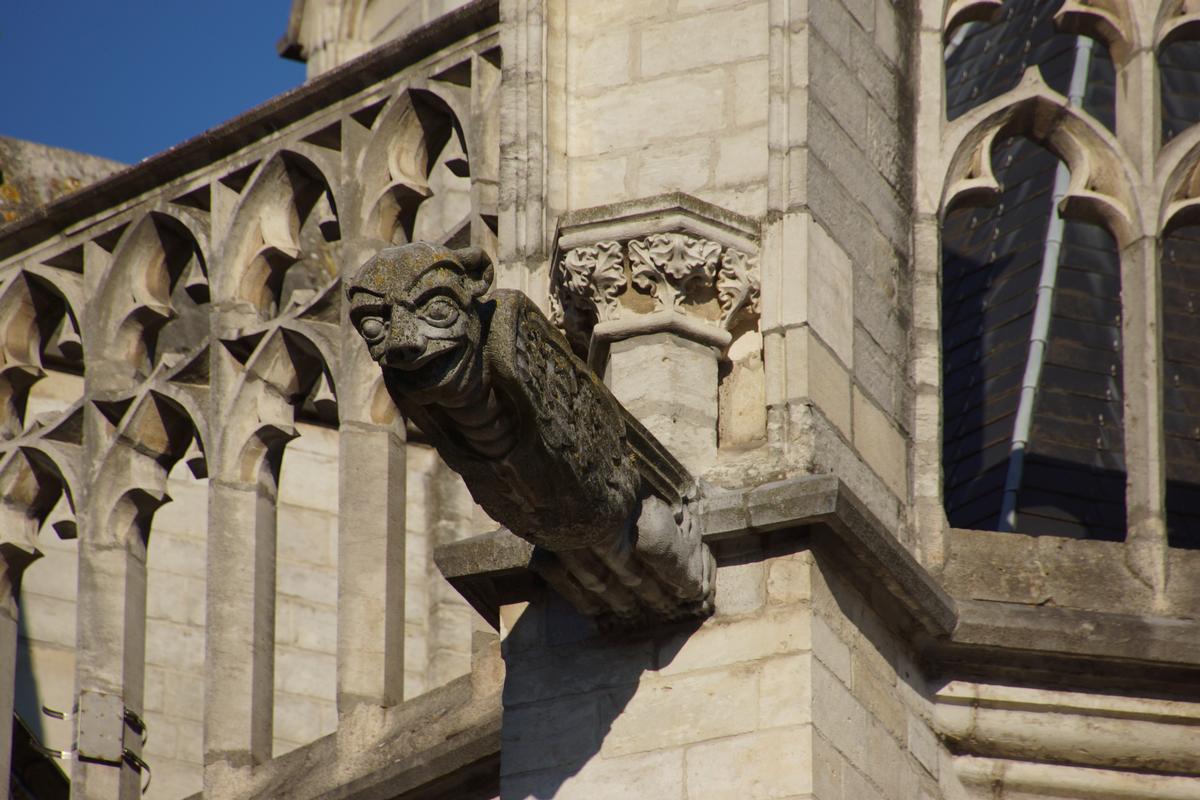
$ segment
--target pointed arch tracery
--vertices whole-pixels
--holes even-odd
[[[164,349],[178,350],[206,327],[198,308],[209,302],[208,261],[202,235],[199,239],[194,222],[156,211],[147,214],[125,231],[114,250],[111,264],[97,293],[95,322],[89,325],[88,359],[105,364],[108,370],[123,371],[130,378],[146,378]],[[168,326],[178,329],[172,337],[168,332]]]
[[[369,238],[388,244],[409,242],[424,235],[449,241],[469,235],[471,217],[470,180],[471,171],[468,139],[459,118],[445,99],[430,90],[408,89],[391,100],[381,113],[358,168],[363,191],[363,232]],[[418,216],[439,188],[441,205],[450,204],[457,193],[461,211],[449,219],[443,210],[439,223],[418,232]]]
[[[340,240],[339,201],[325,171],[317,164],[325,159],[297,146],[278,152],[257,168],[238,205],[224,249],[223,264],[228,265],[220,276],[216,293],[222,300],[245,304],[264,319],[284,309],[295,289],[322,289],[335,279],[338,264],[333,244]]]
[[[47,275],[45,271],[26,269],[12,273],[0,289],[0,438],[15,438],[27,425],[26,414],[29,389],[51,368],[77,373],[82,372],[83,353],[79,319],[75,309],[79,304],[78,278],[73,274]]]
[[[1144,34],[1138,26],[1139,16],[1126,0],[1065,0],[1055,16],[1055,22],[1061,30],[1095,39],[1105,46],[1116,64],[1124,64],[1142,42]]]
[[[296,412],[308,403],[332,402],[336,414],[336,387],[331,366],[333,343],[298,326],[279,324],[260,336],[247,357],[233,391],[221,431],[222,473],[226,479],[239,483],[253,483],[264,465],[264,461],[298,435],[295,429]]]
[[[942,214],[959,204],[985,204],[994,200],[1000,191],[992,166],[992,152],[998,140],[1021,134],[1043,144],[1068,164],[1071,181],[1062,204],[1062,212],[1067,216],[1101,224],[1111,232],[1122,246],[1140,237],[1144,231],[1139,204],[1132,187],[1136,185],[1136,173],[1117,139],[1095,120],[1067,105],[1066,99],[1050,90],[1035,72],[1029,72],[1017,89],[964,115],[950,126],[944,139],[943,162],[947,165],[940,208]]]
[[[202,455],[207,449],[205,445],[205,426],[194,399],[162,382],[152,387],[145,387],[127,404],[110,404],[102,410],[113,426],[108,446],[98,463],[90,490],[89,505],[102,522],[95,535],[144,554],[154,513],[170,499],[166,489],[168,475],[175,464],[197,447]],[[201,468],[191,463],[194,474]]]

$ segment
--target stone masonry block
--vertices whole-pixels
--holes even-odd
[[[204,620],[205,599],[203,582],[161,572],[152,572],[148,575],[147,586],[147,617],[165,620],[186,625],[203,626]]]
[[[833,674],[837,676],[845,683],[849,684],[852,679],[852,661],[849,645],[841,639],[827,623],[823,615],[815,615],[812,624],[812,654],[823,663]]]
[[[696,138],[654,148],[638,154],[634,196],[648,196],[673,191],[694,192],[710,184],[710,168],[712,145],[708,139]]]
[[[867,754],[864,732],[870,721],[870,716],[845,685],[818,660],[813,660],[812,668],[813,723],[816,727],[841,753],[851,764],[860,765],[864,764]]]
[[[901,742],[905,740],[907,733],[907,712],[895,687],[896,679],[894,674],[882,674],[872,667],[870,660],[860,657],[856,651],[852,664],[851,683],[853,693],[890,736]]]
[[[890,266],[897,263],[898,247],[886,238],[880,228],[863,212],[863,208],[822,160],[809,149],[806,162],[807,179],[805,196],[815,218],[828,229],[835,240],[843,247],[860,270],[882,265]]]
[[[905,193],[910,173],[910,167],[907,156],[903,151],[905,145],[895,112],[886,112],[874,101],[868,98],[867,111],[866,152],[872,164],[893,190],[900,194]]]
[[[76,596],[78,576],[78,544],[65,542],[52,540],[52,535],[43,534],[38,544],[44,555],[28,566],[23,574],[20,588],[22,597],[35,595],[74,602]]]
[[[843,132],[842,136],[853,141],[866,132],[866,107],[867,93],[852,70],[841,58],[848,57],[850,43],[845,50],[838,50],[819,35],[813,35],[809,40],[810,93],[813,103],[825,108]]]
[[[201,763],[163,757],[153,758],[155,789],[161,797],[186,797],[200,792],[203,787],[203,772]]]
[[[303,435],[285,449],[281,467],[278,500],[280,505],[290,505],[336,513],[338,500],[337,492],[338,478],[336,448],[332,454],[315,449],[306,449],[293,446],[303,440]]]
[[[811,217],[803,213],[787,214],[779,221],[766,225],[760,262],[762,271],[762,330],[768,331],[808,322],[808,305],[807,240]]]
[[[617,86],[628,82],[630,78],[630,47],[631,31],[626,28],[606,29],[597,29],[588,37],[572,38],[568,44],[568,69],[575,92],[582,93]]]
[[[936,736],[924,720],[910,713],[907,722],[907,736],[908,750],[932,777],[938,777],[941,748]]]
[[[281,504],[277,511],[277,557],[281,560],[335,568],[337,557],[337,516],[290,504]]]
[[[737,737],[689,747],[686,753],[688,800],[772,800],[807,795],[812,791],[812,730],[809,725],[790,728],[757,732]]]
[[[871,97],[882,107],[885,112],[895,118],[899,112],[899,97],[901,82],[892,67],[882,56],[876,48],[872,31],[851,30],[851,49],[848,56],[858,78]],[[873,7],[875,0],[862,0],[863,4]]]
[[[863,773],[851,763],[843,772],[842,778],[844,797],[856,800],[885,800],[884,796],[868,779]]]
[[[721,63],[767,56],[768,43],[767,2],[760,2],[749,6],[691,17],[676,18],[641,29],[641,73],[644,78],[652,78],[662,74],[694,70]]]
[[[850,367],[854,366],[853,337],[853,324],[854,272],[852,262],[847,254],[822,226],[810,220],[807,254],[809,322],[842,363]]]
[[[713,348],[686,340],[673,334],[661,333],[621,340],[612,344],[605,378],[614,395],[669,449],[688,467],[699,473],[715,457],[718,407],[717,354]]]
[[[719,568],[716,578],[715,603],[716,614],[723,616],[734,616],[747,614],[759,610],[765,601],[765,566],[761,560],[754,559],[745,563],[725,565]]]
[[[848,53],[850,46],[850,32],[857,24],[844,3],[836,1],[832,2],[810,3],[808,21],[810,30],[818,34],[837,52]]]
[[[869,167],[866,101],[864,96],[862,117],[855,123],[863,126],[850,133],[844,128],[846,120],[835,120],[837,109],[830,109],[823,101],[815,100],[809,104],[809,144],[814,154],[826,164],[834,178],[843,186],[859,208],[856,217],[874,224],[897,251],[907,251],[909,242],[907,202],[898,195],[881,173]]]
[[[663,141],[714,133],[723,127],[722,110],[727,83],[725,70],[717,69],[662,78],[617,88],[598,96],[574,98],[569,110],[575,122],[568,131],[567,153],[573,157],[605,154],[617,150],[640,148]]]
[[[874,0],[844,0],[845,7],[850,13],[861,30],[869,32],[873,30],[875,25],[875,7]],[[852,32],[859,29],[851,28]]]
[[[149,664],[145,669],[143,687],[143,708],[148,711],[162,711],[164,707],[164,699],[165,683],[167,679],[167,670]]]
[[[764,180],[767,172],[768,156],[767,130],[765,126],[758,126],[729,135],[719,140],[715,176],[716,183],[720,186],[731,186]]]
[[[630,698],[628,691],[609,691],[600,710],[602,718],[612,718],[612,726],[602,745],[601,755],[609,756],[651,751],[755,731],[758,724],[759,668],[752,664],[744,664],[692,675],[653,678],[647,675]]]
[[[899,65],[901,53],[901,34],[898,18],[892,0],[875,0],[876,8],[875,40],[876,46],[883,57],[892,64]]]
[[[772,559],[768,564],[767,595],[771,605],[789,605],[794,603],[808,601],[811,597],[811,571],[812,567],[811,554],[806,551]]]
[[[905,440],[880,409],[867,398],[856,385],[853,394],[854,428],[854,445],[869,466],[880,476],[895,495],[902,498],[907,495],[907,450]]]
[[[762,662],[759,699],[759,729],[807,724],[812,721],[811,697],[812,669],[812,656],[807,653],[773,658]]]
[[[710,619],[698,630],[688,635],[678,635],[667,640],[660,648],[660,676],[677,675],[695,670],[729,665],[777,655],[807,651],[811,645],[811,615],[801,607],[773,608],[758,616],[727,622],[719,618]]]
[[[173,533],[155,530],[152,534],[147,556],[147,570],[154,572],[158,571],[204,579],[206,574],[206,545],[204,540],[183,536]]]
[[[858,766],[872,781],[876,786],[886,788],[899,786],[901,772],[907,769],[906,760],[898,743],[877,720],[874,718],[863,733],[866,743],[866,763]]]
[[[810,334],[807,350],[808,362],[806,371],[807,385],[807,395],[818,409],[849,439],[851,431],[851,385],[850,376],[842,365],[830,352],[820,340]]]
[[[276,698],[274,716],[274,734],[278,738],[302,744],[313,741],[326,733],[332,732],[324,728],[323,708],[329,704],[304,697],[287,694],[278,694]]]
[[[164,620],[148,619],[146,623],[146,661],[151,664],[198,673],[204,669],[204,630],[198,627],[178,624]]]
[[[658,800],[684,800],[684,786],[683,749],[668,750],[613,758],[595,757],[583,763],[568,767],[501,777],[501,800],[540,800],[553,797],[557,800],[590,800],[607,797],[643,797]]]
[[[576,763],[597,752],[600,746],[601,733],[597,694],[552,699],[546,702],[505,710],[502,732],[502,776]]]
[[[568,186],[568,202],[571,208],[584,208],[618,201],[627,195],[626,182],[629,158],[611,155],[607,155],[597,158],[586,159],[580,158],[572,159],[567,168],[569,177]]]
[[[171,671],[165,673],[164,690],[164,710],[170,716],[199,722],[203,721],[204,695],[204,678],[201,672],[191,672]]]
[[[726,97],[727,105],[727,126],[732,127],[745,127],[767,123],[769,101],[769,65],[766,58],[741,63],[729,69],[729,73]],[[762,31],[765,39],[766,29],[765,25]]]
[[[281,598],[277,604],[277,630],[276,641],[282,643],[290,643],[301,649],[327,653],[336,653],[337,636],[337,614],[335,606],[318,605],[289,598]]]
[[[855,369],[854,374],[860,387],[881,409],[889,417],[895,418],[899,409],[899,396],[902,391],[903,373],[896,360],[889,356],[862,327],[856,326],[854,332]]]
[[[337,602],[337,575],[335,570],[322,570],[306,565],[278,564],[277,573],[277,592],[281,595],[294,596],[311,602],[332,604]]]
[[[616,27],[632,27],[640,25],[657,18],[664,19],[670,16],[671,4],[670,0],[613,0],[603,3],[572,3],[567,5],[568,25],[572,30],[604,30]]]
[[[277,691],[319,699],[333,701],[335,694],[335,682],[336,660],[334,655],[314,652],[287,647],[277,647],[275,657],[275,682]]]
[[[812,745],[813,758],[812,763],[814,790],[813,796],[818,800],[843,800],[842,781],[844,772],[850,768],[845,759],[829,741],[818,730],[814,730]]]

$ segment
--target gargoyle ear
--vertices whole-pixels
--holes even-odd
[[[478,298],[490,290],[494,281],[494,269],[491,259],[485,251],[477,247],[467,247],[452,251],[454,255],[464,268],[467,285],[473,297]]]

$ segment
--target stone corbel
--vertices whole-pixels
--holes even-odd
[[[577,353],[586,355],[593,368],[602,371],[610,343],[651,333],[668,332],[724,353],[733,340],[732,330],[757,327],[759,292],[758,261],[759,239],[757,222],[683,194],[676,193],[570,213],[560,221],[555,258],[551,267],[550,317],[563,330]]]

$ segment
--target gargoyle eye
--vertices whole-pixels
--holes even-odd
[[[382,319],[375,317],[368,317],[361,320],[359,324],[359,329],[362,335],[367,342],[372,344],[376,343],[382,339],[386,332],[386,325]]]
[[[441,297],[432,300],[421,309],[421,316],[429,323],[438,327],[448,327],[456,321],[459,313],[458,307],[448,299]]]

